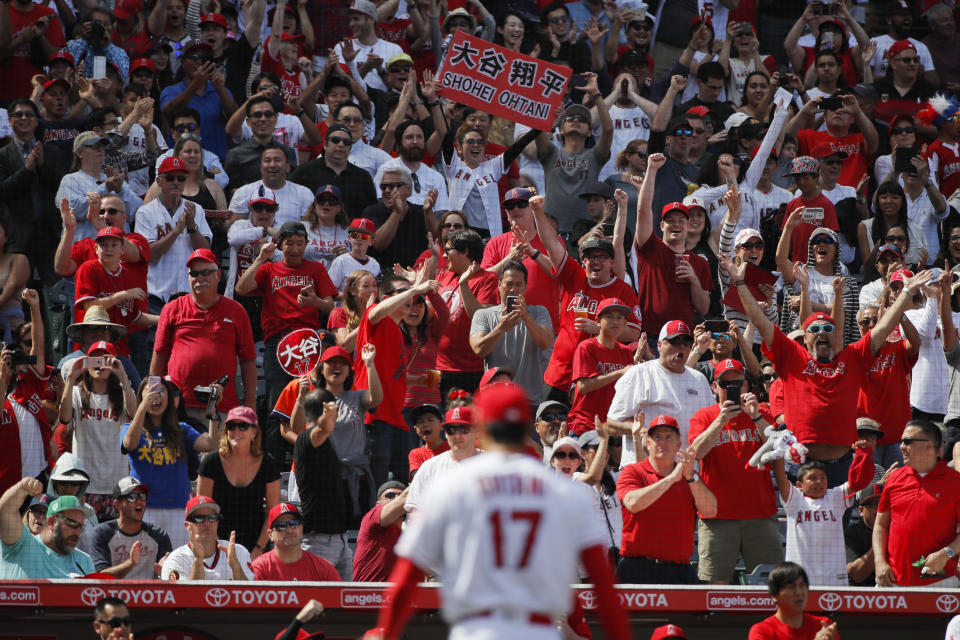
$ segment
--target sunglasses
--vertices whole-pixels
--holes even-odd
[[[410,72],[414,68],[410,65],[394,65],[390,67],[389,66],[388,71],[392,72],[401,73]]]
[[[907,242],[907,236],[903,235],[889,235],[885,237],[885,242],[889,243],[902,242]]]
[[[128,627],[132,625],[132,620],[131,616],[127,616],[123,618],[117,617],[110,618],[109,620],[98,620],[96,621],[102,624],[106,624],[113,628],[119,628],[122,626],[126,626]]]
[[[763,381],[769,383],[779,378],[778,374],[774,373],[770,373],[772,374],[763,374],[761,377]]]
[[[835,240],[829,236],[822,235],[814,238],[810,241],[812,246],[825,245],[832,245],[836,244]]]
[[[218,271],[218,269],[212,268],[207,269],[199,270],[189,270],[189,276],[195,278],[202,277],[206,277]]]
[[[314,201],[320,205],[334,206],[340,204],[339,200],[333,197],[319,197]]]
[[[449,222],[442,225],[443,229],[449,229],[458,230],[464,228],[464,223],[451,223]]]
[[[930,442],[930,439],[913,438],[905,437],[906,438],[901,438],[900,443],[903,446],[910,446],[915,443],[920,442]]]
[[[276,523],[273,525],[273,529],[280,532],[285,531],[289,528],[291,529],[296,528],[301,526],[302,524],[301,520],[294,518],[281,522]]]
[[[219,514],[209,514],[207,515],[195,515],[188,518],[188,522],[195,524],[212,523],[219,522],[220,518]]]
[[[86,483],[79,481],[65,481],[57,480],[56,482],[60,485],[66,487],[81,487]]]
[[[909,134],[915,134],[915,127],[900,127],[892,130],[892,135]]]
[[[347,138],[336,136],[338,137],[331,137],[327,138],[327,142],[337,145],[351,146],[351,140]]]
[[[561,459],[579,460],[581,457],[578,453],[574,452],[561,451],[553,452],[553,457]]]
[[[37,116],[32,112],[16,112],[8,114],[9,119],[31,119]]]
[[[251,112],[248,117],[251,119],[267,119],[275,117],[277,114],[273,111],[259,111],[255,112]]]
[[[457,250],[457,249],[453,247],[449,247],[445,246],[443,250],[445,251],[443,252],[447,254],[458,251]]]
[[[729,334],[717,332],[711,332],[711,338],[715,340],[723,340],[732,341],[733,339]]]
[[[164,178],[167,182],[173,183],[174,182],[179,182],[184,183],[187,179],[186,175],[180,174],[176,175],[165,175]]]
[[[553,413],[545,413],[541,416],[540,420],[548,422],[559,421],[563,421],[567,419],[567,413],[562,413],[557,412]]]
[[[134,503],[138,501],[145,501],[147,498],[146,494],[141,492],[136,493],[132,493],[121,496],[120,500],[125,501],[129,503]]]
[[[665,341],[669,343],[674,346],[689,347],[693,345],[693,339],[689,337],[680,337]]]
[[[503,208],[507,211],[511,211],[517,209],[521,209],[529,206],[528,201],[520,200],[515,200],[503,204]]]
[[[565,122],[575,122],[586,123],[589,121],[583,115],[578,114],[574,115],[566,116],[564,119]]]
[[[470,432],[471,428],[469,425],[461,425],[451,424],[443,427],[444,433],[451,435],[457,435],[466,434]]]
[[[381,183],[380,185],[381,191],[396,189],[403,187],[405,183],[401,182],[393,182],[389,183]]]
[[[693,134],[698,135],[702,135],[704,134],[706,130],[702,128],[694,128],[690,130],[692,130]],[[756,139],[760,139],[758,138],[753,138]]]
[[[877,318],[869,317],[865,317],[858,321],[859,326],[872,326],[877,324]]]
[[[669,134],[669,135],[677,137],[690,137],[694,134],[692,129],[676,129]]]
[[[348,238],[355,239],[361,239],[369,238],[373,237],[366,233],[358,231],[351,231],[347,233]]]
[[[201,128],[198,124],[191,123],[189,124],[179,124],[174,126],[174,128],[177,132],[182,133],[189,131],[190,132],[195,132]]]
[[[229,422],[226,426],[228,431],[237,430],[243,432],[247,431],[254,426],[246,423],[236,422]]]
[[[835,328],[834,324],[826,323],[824,324],[818,324],[809,326],[806,330],[806,332],[816,335],[820,333],[829,334],[833,332]]]
[[[765,245],[761,240],[757,242],[746,242],[740,245],[742,247],[749,250],[759,249],[763,249]]]
[[[114,215],[124,213],[126,211],[113,207],[110,208],[106,208],[101,210],[101,215]]]
[[[272,205],[265,203],[256,203],[249,205],[250,209],[257,212],[274,212],[278,210],[278,205]]]
[[[648,31],[652,31],[652,27],[647,23],[633,23],[628,26],[629,29],[632,29]]]
[[[359,116],[343,116],[340,120],[345,123],[363,123],[364,119]]]
[[[85,530],[86,524],[83,522],[79,522],[73,519],[61,514],[57,514],[55,517],[68,526],[74,529],[81,531]]]
[[[567,17],[554,17],[549,19],[550,24],[565,24],[569,22],[569,18]]]

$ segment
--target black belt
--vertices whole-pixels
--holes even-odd
[[[654,564],[662,565],[685,566],[690,566],[688,562],[675,562],[662,559],[643,556],[623,556],[624,559],[633,559],[643,561]]]

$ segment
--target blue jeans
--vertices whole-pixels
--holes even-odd
[[[370,449],[370,466],[374,476],[374,483],[377,487],[388,479],[388,474],[393,473],[393,479],[405,483],[409,483],[409,460],[408,455],[411,449],[419,446],[419,438],[414,430],[406,431],[383,421],[374,421],[367,429],[368,441]]]

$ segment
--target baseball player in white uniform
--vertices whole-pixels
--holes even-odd
[[[592,515],[592,498],[585,484],[568,482],[524,452],[524,437],[531,420],[528,398],[521,387],[510,383],[487,386],[476,394],[472,413],[485,454],[462,462],[455,473],[428,491],[419,516],[403,533],[395,548],[399,559],[392,575],[387,607],[381,611],[377,627],[366,633],[365,640],[397,639],[412,612],[412,592],[427,570],[437,571],[442,581],[443,616],[451,627],[450,640],[501,640],[508,637],[529,640],[559,640],[557,621],[565,617],[573,602],[570,584],[576,581],[578,560],[585,567],[597,591],[600,618],[608,639],[625,640],[630,637],[626,619],[613,589],[613,577],[606,551],[606,533]]]

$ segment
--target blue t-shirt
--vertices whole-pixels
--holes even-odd
[[[195,441],[201,434],[188,424],[180,422],[180,426],[183,431],[185,444],[185,454],[175,459],[173,449],[167,446],[163,429],[152,432],[152,442],[148,443],[146,431],[142,432],[139,443],[134,450],[123,450],[130,458],[131,475],[150,488],[148,507],[157,508],[183,508],[189,499],[190,493],[186,454],[193,450]],[[122,426],[120,437],[122,442],[130,426],[129,422]]]
[[[89,555],[78,549],[67,555],[60,554],[43,543],[39,537],[31,534],[24,524],[21,538],[13,545],[0,544],[0,579],[7,580],[75,578],[95,572],[94,565]]]
[[[187,106],[198,111],[201,117],[202,139],[204,148],[216,154],[223,162],[227,149],[227,142],[225,130],[226,121],[222,112],[222,104],[219,96],[212,83],[208,82],[201,95],[194,94]],[[185,80],[167,87],[161,92],[160,100],[161,108],[178,96],[187,88],[187,81]]]

